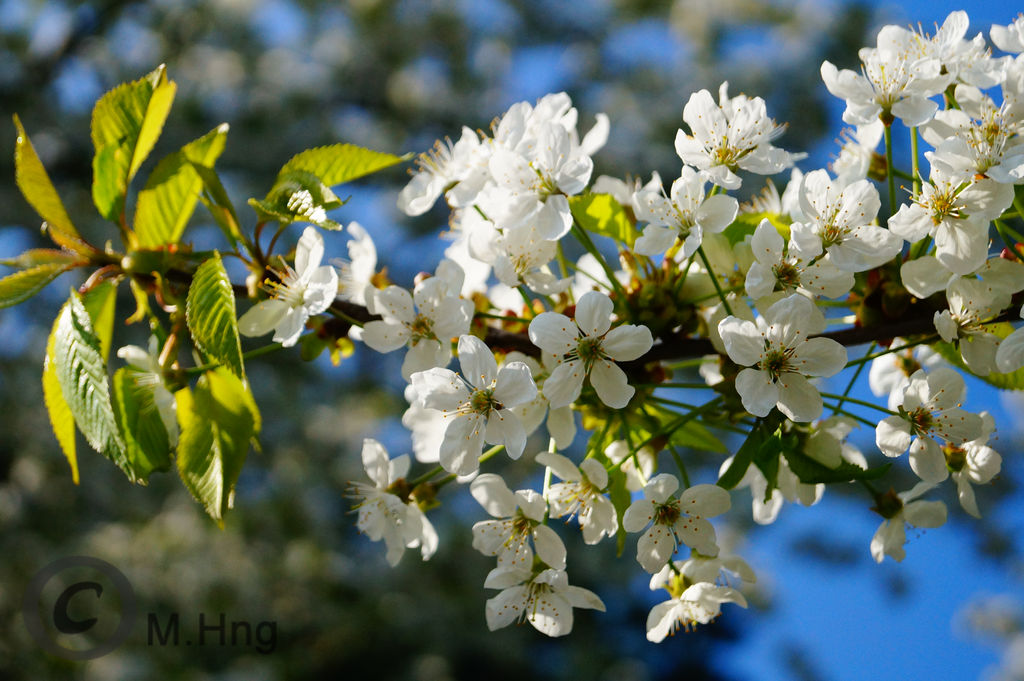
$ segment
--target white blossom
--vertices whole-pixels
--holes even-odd
[[[485,442],[503,445],[511,457],[518,458],[525,447],[526,435],[521,423],[511,408],[532,400],[537,390],[527,366],[521,363],[509,363],[498,370],[494,355],[481,340],[473,336],[464,335],[459,338],[458,353],[463,377],[448,369],[436,368],[413,374],[411,378],[422,406],[437,411],[440,418],[447,423],[439,457],[442,467],[457,475],[468,475],[478,469],[478,457]]]
[[[294,269],[286,265],[279,282],[268,280],[267,285],[274,297],[256,304],[238,319],[238,327],[240,334],[248,336],[260,336],[274,330],[273,340],[288,348],[296,343],[309,317],[323,312],[331,305],[338,293],[338,274],[331,265],[320,265],[324,252],[323,238],[315,227],[310,226],[305,229],[296,248]]]
[[[404,502],[391,488],[394,483],[407,475],[410,462],[406,454],[390,460],[387,452],[381,444],[375,440],[367,438],[363,442],[362,459],[365,470],[373,485],[359,482],[353,483],[353,497],[361,499],[356,506],[358,514],[357,527],[373,541],[384,540],[387,550],[387,561],[392,567],[398,564],[406,548],[420,548],[423,561],[428,559],[435,553],[438,543],[438,538],[435,530],[415,501]]]
[[[887,555],[898,561],[902,561],[906,555],[904,547],[906,540],[905,525],[927,528],[939,527],[945,523],[947,516],[946,505],[940,501],[924,501],[917,498],[934,487],[934,483],[922,481],[906,492],[895,494],[889,493],[883,497],[886,508],[875,508],[885,518],[872,538],[870,545],[871,554],[876,562],[881,563]]]
[[[545,311],[531,321],[529,331],[530,340],[545,352],[555,356],[559,362],[545,382],[545,395],[553,407],[569,405],[579,397],[585,377],[588,377],[598,396],[607,405],[614,408],[624,408],[636,390],[628,385],[626,374],[613,362],[634,360],[646,354],[654,342],[647,326],[626,324],[611,329],[612,301],[606,294],[595,291],[584,294],[577,303],[575,321],[559,313]]]
[[[547,494],[552,517],[576,516],[580,525],[585,543],[596,544],[605,536],[613,536],[619,529],[616,511],[610,499],[602,493],[608,487],[608,472],[595,458],[585,459],[578,467],[567,457],[546,451],[536,457],[537,462],[550,468],[563,482],[552,484]]]
[[[910,464],[913,471],[923,480],[934,484],[948,478],[948,471],[942,449],[935,438],[939,438],[952,445],[959,445],[979,437],[982,425],[980,416],[960,409],[966,390],[962,377],[953,369],[939,368],[929,373],[919,371],[912,375],[898,406],[899,415],[885,417],[876,427],[876,444],[887,457],[899,457],[910,447]]]
[[[473,547],[485,555],[498,557],[498,566],[531,568],[534,554],[530,544],[531,540],[538,556],[547,566],[557,569],[565,569],[566,551],[562,541],[554,531],[544,523],[547,505],[543,497],[534,490],[526,489],[512,492],[500,476],[488,473],[479,475],[469,485],[473,496],[490,515],[497,519],[477,522],[473,527]]]
[[[627,509],[622,520],[623,529],[634,534],[648,528],[638,540],[637,560],[647,572],[654,573],[660,570],[675,552],[681,542],[707,556],[715,556],[718,552],[714,527],[707,519],[725,512],[731,505],[729,493],[716,485],[702,484],[689,487],[678,497],[673,496],[679,486],[678,478],[664,472],[652,478],[643,489],[644,498],[635,500]]]
[[[568,574],[563,570],[549,568],[534,574],[530,569],[499,566],[488,574],[484,587],[503,590],[486,602],[485,611],[488,628],[493,631],[515,622],[529,621],[538,631],[552,637],[562,636],[570,633],[573,623],[573,608],[583,608],[604,611],[605,605],[598,596],[589,590],[568,584]]]
[[[804,155],[792,154],[772,145],[772,141],[782,134],[784,128],[767,116],[765,102],[761,97],[749,98],[744,95],[728,98],[728,82],[720,86],[718,105],[707,90],[702,90],[691,95],[684,109],[683,117],[690,129],[691,135],[679,130],[675,139],[675,148],[683,163],[697,168],[710,181],[727,189],[738,189],[742,182],[735,172],[741,169],[760,174],[771,175],[790,167]]]
[[[736,376],[736,387],[745,409],[755,416],[765,416],[776,406],[790,419],[800,422],[812,421],[820,416],[823,404],[820,394],[806,377],[835,375],[846,365],[847,356],[845,348],[832,339],[807,337],[822,332],[826,326],[823,315],[811,301],[798,294],[793,294],[771,306],[755,323],[732,316],[726,317],[717,326],[730,359],[745,368]]]

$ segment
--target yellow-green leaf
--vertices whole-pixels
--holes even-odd
[[[128,185],[156,143],[168,114],[176,91],[175,82],[167,80],[164,65],[137,81],[123,84],[105,94],[96,105],[92,113],[91,130],[95,153],[93,164],[93,198],[100,215],[116,222],[123,211]]]
[[[349,144],[340,143],[306,150],[292,157],[283,167],[278,176],[278,182],[288,173],[298,171],[307,172],[316,176],[329,187],[354,180],[400,163],[409,157],[399,156],[388,153],[374,151]]]
[[[176,460],[178,471],[185,486],[211,517],[222,526],[225,513],[233,504],[234,489],[249,449],[250,441],[257,436],[260,428],[259,414],[248,388],[238,377],[222,367],[203,374],[193,391],[184,390],[177,392],[178,416],[181,429]]]
[[[145,187],[139,194],[133,228],[140,247],[146,248],[178,243],[193,212],[204,182],[196,168],[204,168],[211,171],[215,162],[224,149],[228,128],[227,124],[222,124],[204,136],[186,145],[178,151],[161,160],[148,179]]]
[[[87,261],[77,254],[61,249],[53,249],[39,248],[27,250],[14,258],[0,259],[0,265],[21,269],[26,269],[44,265],[52,265],[57,264],[75,266],[84,265]]]
[[[237,213],[218,176],[212,168],[193,164],[194,169],[200,177],[203,183],[203,191],[200,198],[216,222],[233,246],[243,239]]]
[[[42,382],[44,399],[53,432],[70,466],[74,483],[79,485],[79,470],[77,460],[74,417],[63,395],[57,375],[54,352],[56,335],[58,327],[57,323],[64,314],[64,309],[71,304],[66,302],[52,328],[48,339],[43,368]]]
[[[113,282],[105,281],[95,286],[82,296],[82,300],[92,322],[93,328],[99,342],[101,354],[104,362],[108,361],[109,356],[115,320],[117,287]]]
[[[18,133],[15,152],[15,179],[18,187],[27,201],[49,226],[50,233],[63,238],[59,243],[80,252],[91,249],[82,241],[33,146],[18,116],[14,115],[13,119]],[[81,247],[75,249],[72,244]]]
[[[20,271],[0,279],[0,308],[11,307],[27,300],[37,293],[62,273],[73,267],[72,265],[55,263],[41,265]]]
[[[64,399],[74,417],[75,422],[91,446],[118,465],[133,483],[138,480],[138,475],[126,457],[124,443],[118,428],[111,403],[106,364],[101,355],[100,341],[95,334],[90,317],[79,295],[72,289],[68,303],[63,307],[56,323],[53,356],[57,379]]]
[[[327,212],[344,204],[327,185],[316,174],[306,171],[294,170],[281,174],[265,199],[260,201],[251,198],[249,202],[257,211],[261,221],[278,221],[285,225],[294,222],[308,222],[324,229],[337,231],[341,229],[341,225],[327,217]]]
[[[204,355],[225,365],[238,377],[245,378],[238,330],[234,294],[230,280],[219,255],[216,251],[214,256],[206,261],[197,269],[187,295],[186,308],[186,321],[195,344]]]
[[[583,229],[601,235],[609,237],[628,246],[632,246],[637,237],[637,231],[620,203],[612,196],[608,194],[587,194],[569,197],[569,204],[573,217]]]

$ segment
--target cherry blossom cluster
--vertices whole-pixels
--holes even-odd
[[[349,224],[349,259],[338,270],[321,262],[325,246],[316,228],[308,227],[266,298],[240,318],[241,333],[295,344],[308,321],[339,299],[365,310],[365,319],[350,318],[349,337],[382,354],[405,349],[402,369],[413,453],[426,472],[411,478],[408,455],[391,460],[378,442],[366,440],[362,456],[371,484],[354,484],[359,527],[372,541],[384,540],[391,565],[410,547],[428,560],[439,544],[427,515],[450,483],[465,484],[487,517],[472,525],[473,548],[496,561],[483,586],[499,592],[485,603],[486,624],[493,629],[524,620],[551,637],[571,631],[574,608],[605,609],[597,594],[569,583],[565,534],[553,521],[579,527],[583,544],[634,543],[637,563],[670,598],[654,606],[646,624],[651,642],[714,620],[726,602],[743,606],[755,573],[740,557],[725,556],[711,519],[730,512],[735,489],[749,488],[753,520],[773,523],[786,500],[810,507],[821,499],[827,485],[854,482],[884,521],[868,545],[874,560],[905,557],[906,526],[937,527],[948,517],[940,488],[948,479],[967,515],[981,516],[974,489],[997,476],[1002,458],[988,443],[996,428],[992,416],[966,409],[965,372],[1013,389],[1024,387],[1024,329],[1014,330],[1024,285],[1024,71],[1024,16],[989,32],[999,58],[981,33],[969,39],[967,14],[954,11],[933,35],[889,25],[860,54],[859,72],[822,64],[824,87],[845,102],[843,144],[830,168],[796,169],[805,156],[774,146],[786,127],[773,121],[762,98],[703,90],[689,96],[674,144],[681,163],[678,179],[592,178],[594,162],[611,129],[603,113],[584,136],[577,131],[578,114],[565,92],[514,105],[485,132],[468,128],[421,157],[397,204],[409,216],[426,214],[442,198],[449,208],[450,244],[434,272],[420,275],[410,290],[385,279],[367,230]],[[771,183],[749,204],[731,195],[758,175],[790,174],[782,194]],[[694,448],[722,457],[714,471],[686,463]],[[876,402],[850,395],[864,367]],[[896,133],[911,141],[907,160],[893,156]],[[127,360],[144,367],[144,351],[125,349]]]

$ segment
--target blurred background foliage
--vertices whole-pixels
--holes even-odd
[[[569,639],[547,640],[525,627],[486,632],[482,582],[493,561],[471,550],[468,527],[484,515],[467,494],[451,495],[433,517],[443,539],[438,554],[426,565],[411,551],[394,571],[386,566],[382,548],[357,535],[344,488],[363,475],[358,454],[364,436],[381,438],[395,456],[410,446],[396,418],[404,407],[395,381],[381,386],[382,365],[397,377],[395,359],[360,352],[337,368],[282,353],[250,364],[250,375],[265,421],[262,452],[250,454],[225,531],[218,530],[171,474],[155,475],[149,488],[132,487],[115,467],[80,443],[81,486],[75,487],[45,418],[39,380],[45,335],[71,280],[66,276],[29,305],[0,312],[0,570],[0,679],[302,679],[338,675],[376,679],[663,679],[685,670],[689,678],[729,678],[717,660],[761,615],[732,609],[717,624],[653,647],[644,640],[643,622],[654,600],[630,555],[616,562],[612,543],[584,552],[576,538],[569,540],[571,581],[599,592],[608,606],[608,614],[579,613]],[[680,165],[671,144],[690,92],[729,80],[730,91],[765,97],[771,116],[791,124],[780,144],[790,150],[822,150],[830,106],[817,70],[823,58],[849,67],[883,21],[869,7],[854,3],[674,0],[507,0],[174,0],[67,3],[56,1],[0,0],[0,187],[0,256],[41,244],[36,217],[14,188],[12,160],[15,134],[8,115],[18,112],[79,229],[100,244],[110,237],[91,204],[89,112],[103,91],[165,63],[179,93],[154,159],[226,121],[232,128],[218,167],[237,206],[267,190],[283,161],[304,148],[341,141],[395,153],[426,150],[438,137],[457,136],[462,125],[484,128],[512,103],[562,89],[571,93],[585,131],[597,112],[607,112],[613,128],[608,146],[595,158],[598,173],[676,176]],[[19,612],[22,588],[39,566],[69,553],[98,556],[121,568],[133,582],[143,613],[213,613],[278,623],[278,647],[267,656],[245,648],[147,646],[144,623],[116,653],[89,663],[68,663],[43,655],[27,636]],[[413,221],[398,216],[393,199],[405,176],[399,170],[354,187],[337,220],[359,219],[376,238],[382,261],[401,285],[432,265],[413,244],[435,242],[447,219],[439,209]],[[867,537],[851,548],[811,535],[793,549],[845,564],[865,560]],[[799,649],[785,651],[795,677],[815,678]],[[199,214],[190,233],[198,244],[215,235]],[[143,341],[140,329],[126,329],[120,343]],[[755,609],[771,607],[763,596]]]

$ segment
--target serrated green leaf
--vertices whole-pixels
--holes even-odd
[[[786,459],[792,472],[805,484],[832,483],[844,482],[856,480],[871,480],[881,477],[891,468],[892,464],[888,463],[873,468],[865,469],[845,460],[835,468],[829,468],[795,448],[784,448],[780,451]]]
[[[141,483],[146,483],[151,473],[157,470],[167,470],[170,466],[171,445],[168,434],[155,402],[153,386],[140,379],[144,374],[128,367],[122,367],[114,374],[113,385],[115,411],[126,448],[126,454]]]
[[[584,230],[612,238],[631,247],[638,236],[637,232],[621,204],[612,195],[587,193],[580,195],[569,197],[570,209],[574,218]]]
[[[306,172],[317,176],[322,183],[330,187],[357,179],[397,164],[409,158],[386,153],[374,151],[349,144],[335,144],[306,150],[294,156],[282,167],[277,179],[278,183],[287,175],[296,171]]]
[[[327,217],[327,212],[344,204],[325,183],[316,175],[307,171],[294,170],[280,175],[268,195],[261,201],[250,199],[249,203],[256,209],[261,221],[278,221],[285,225],[294,222],[308,222],[320,228],[335,231],[341,229],[341,225]]]
[[[25,198],[48,225],[51,234],[63,238],[59,243],[79,252],[93,250],[82,241],[33,146],[18,116],[14,114],[13,118],[17,133],[15,156],[15,177],[17,186]]]
[[[206,261],[197,269],[187,295],[186,310],[187,324],[196,346],[208,357],[225,365],[240,378],[245,378],[238,329],[234,295],[230,280],[219,255],[216,251],[214,256]]]
[[[944,359],[966,372],[976,376],[982,380],[998,388],[1006,390],[1024,390],[1024,367],[1008,373],[993,372],[985,376],[972,373],[963,360],[959,349],[950,343],[940,342],[930,346]],[[1010,335],[1015,330],[1011,323],[1003,322],[1002,323],[986,325],[985,329],[1002,339]]]
[[[118,465],[133,483],[138,480],[137,473],[126,458],[124,443],[118,428],[111,403],[106,364],[101,355],[100,342],[93,331],[91,319],[79,295],[72,289],[68,303],[62,309],[55,326],[54,363],[61,392],[74,417],[75,422],[91,446]]]
[[[72,265],[62,264],[45,264],[20,271],[0,279],[0,308],[10,307],[21,303],[31,298],[61,274],[73,267]]]
[[[204,372],[193,391],[183,390],[176,393],[181,434],[177,450],[177,466],[181,479],[194,498],[203,505],[209,515],[222,526],[224,514],[233,504],[234,488],[248,452],[250,441],[258,434],[260,427],[259,413],[248,389],[240,379],[223,368]]]
[[[167,80],[165,66],[160,67],[142,79],[121,85],[107,93],[97,103],[92,112],[91,131],[95,152],[93,163],[93,196],[95,205],[103,217],[116,222],[123,211],[128,185],[156,143],[168,114],[176,91],[176,83]]]
[[[47,343],[43,369],[42,382],[44,401],[53,432],[70,466],[74,483],[79,485],[79,471],[77,458],[74,417],[63,395],[56,370],[55,355],[55,341],[58,330],[58,323],[70,303],[64,305],[53,325]]]
[[[193,212],[204,182],[196,168],[200,167],[212,172],[212,167],[224,149],[228,127],[226,123],[222,125],[160,161],[148,179],[145,188],[139,193],[133,228],[140,247],[149,248],[178,243]]]
[[[26,269],[44,265],[65,265],[76,266],[84,264],[88,261],[77,254],[60,249],[30,249],[13,258],[5,259],[0,259],[0,265],[21,269]]]
[[[92,322],[92,327],[99,341],[101,354],[104,362],[108,360],[113,333],[116,308],[116,299],[117,287],[113,282],[105,281],[95,286],[82,296],[82,300]]]

